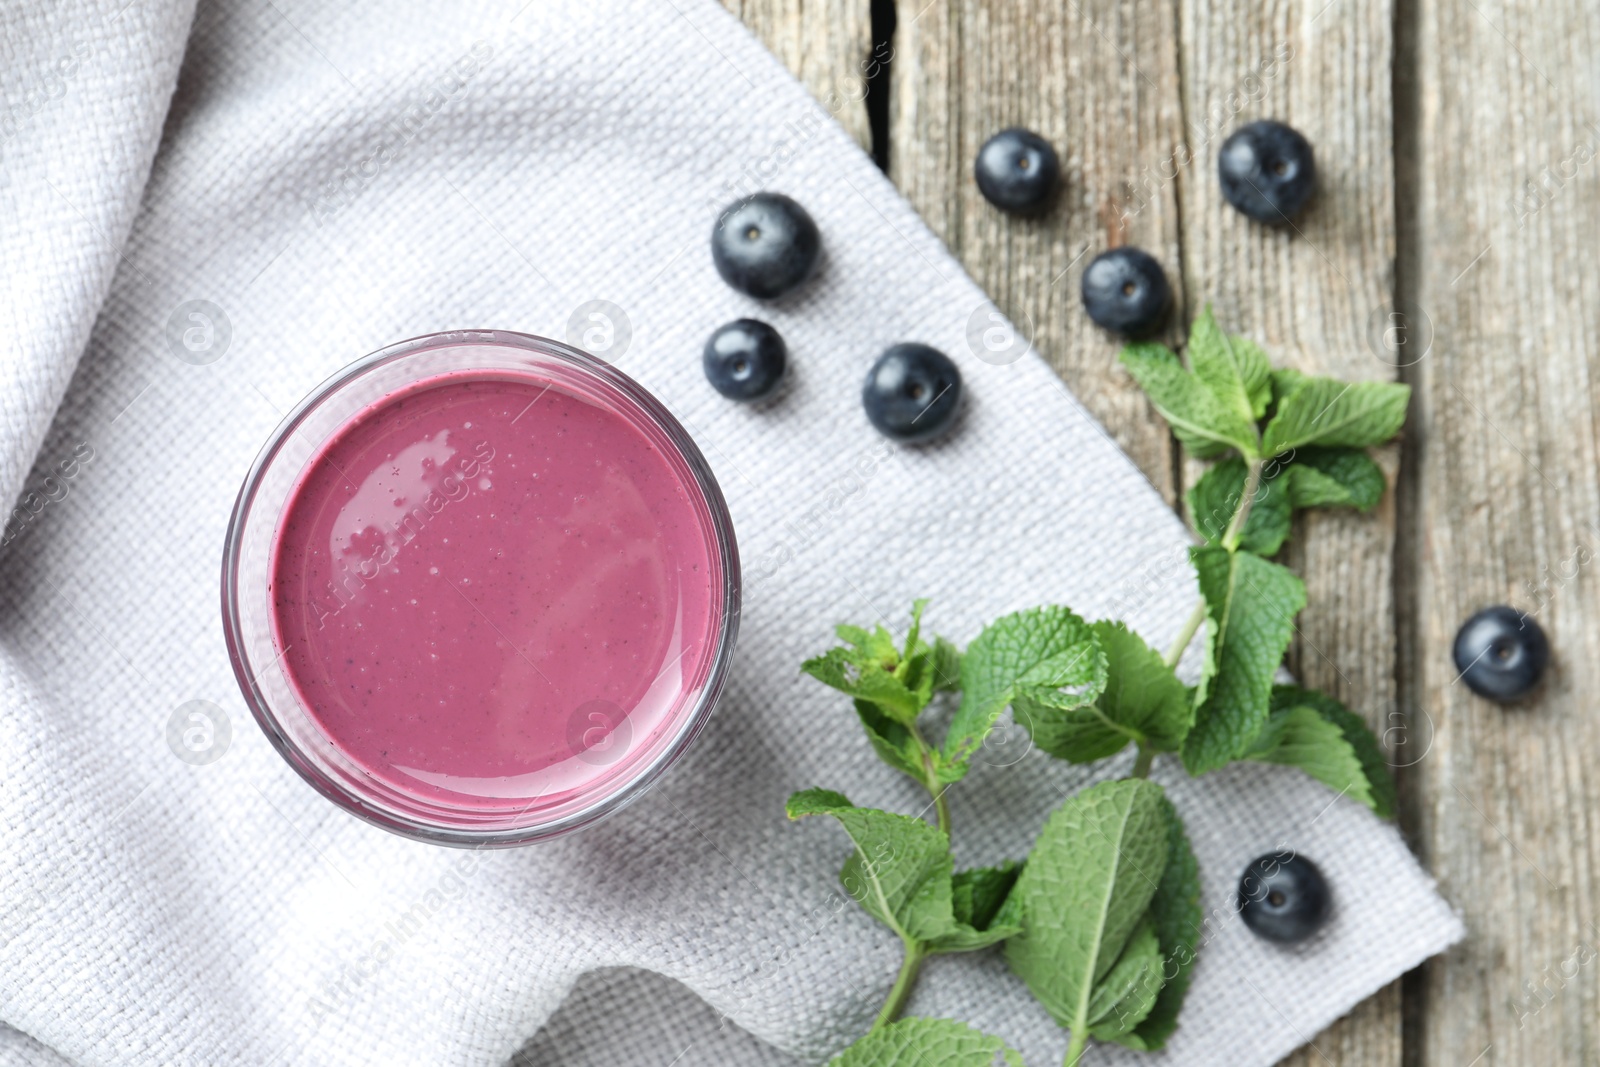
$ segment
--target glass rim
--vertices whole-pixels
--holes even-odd
[[[537,335],[494,329],[468,329],[420,335],[385,346],[342,367],[312,389],[278,423],[250,465],[230,513],[221,567],[221,605],[224,636],[233,672],[254,719],[278,754],[322,796],[364,821],[413,840],[464,848],[497,848],[524,845],[580,829],[614,813],[644,793],[684,754],[708,721],[725,686],[738,633],[741,610],[741,571],[733,523],[724,497],[706,459],[683,426],[651,392],[620,369],[577,348]],[[594,802],[547,821],[506,828],[483,829],[446,825],[379,805],[348,786],[307,757],[282,723],[257,678],[245,640],[238,575],[244,555],[244,537],[265,475],[293,435],[319,407],[361,377],[415,353],[466,346],[502,347],[556,358],[615,387],[648,418],[678,452],[706,507],[721,573],[721,613],[705,683],[674,734],[648,762]],[[274,532],[280,516],[271,516]]]

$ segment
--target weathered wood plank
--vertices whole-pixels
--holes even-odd
[[[1183,217],[1184,274],[1194,313],[1209,300],[1224,326],[1262,342],[1276,363],[1343,378],[1395,378],[1397,360],[1381,345],[1368,344],[1368,322],[1380,342],[1392,295],[1394,244],[1391,90],[1392,13],[1388,0],[1304,0],[1269,6],[1235,0],[1179,0],[1185,128],[1193,160],[1178,169]],[[1383,734],[1395,709],[1395,642],[1392,573],[1395,514],[1392,492],[1374,513],[1325,512],[1306,515],[1298,523],[1285,561],[1307,584],[1308,606],[1300,617],[1288,664],[1299,679],[1344,701]],[[1290,227],[1275,229],[1251,221],[1223,201],[1217,174],[1217,152],[1227,136],[1245,122],[1276,118],[1298,128],[1313,144],[1319,171],[1319,194],[1305,213]],[[1387,987],[1285,1062],[1302,1067],[1318,1064],[1398,1065],[1402,1055],[1399,982]],[[1393,483],[1397,462],[1392,450],[1380,458]],[[1203,468],[1186,469],[1186,485]]]
[[[1152,184],[1137,210],[1124,210],[1146,163],[1171,153],[1181,133],[1173,17],[1168,7],[1123,0],[911,0],[900,4],[892,76],[890,176],[1006,314],[1023,328],[1076,394],[1170,501],[1174,485],[1171,437],[1115,360],[1119,345],[1094,327],[1082,313],[1078,287],[1083,267],[1099,252],[1114,245],[1139,244],[1163,262],[1175,287],[1181,290],[1176,189],[1170,182]],[[1016,220],[997,211],[981,198],[972,175],[973,160],[984,139],[1008,125],[1026,125],[1051,140],[1062,157],[1063,185],[1056,208],[1041,220]]]
[[[867,78],[886,57],[874,55],[869,0],[724,0],[724,7],[739,16],[833,114],[865,150],[871,150],[871,136],[865,102]]]
[[[1600,795],[1592,758],[1600,746],[1594,694],[1600,690],[1600,620],[1593,560],[1600,547],[1600,493],[1596,484],[1596,337],[1600,335],[1600,280],[1592,252],[1600,224],[1600,70],[1592,60],[1600,25],[1598,5],[1561,0],[1535,6],[1419,0],[1416,7],[1418,135],[1406,149],[1415,153],[1416,238],[1409,240],[1401,276],[1438,333],[1429,355],[1410,371],[1419,390],[1412,446],[1415,536],[1403,543],[1400,560],[1416,574],[1415,607],[1402,642],[1406,702],[1435,724],[1433,750],[1417,767],[1415,801],[1419,841],[1447,897],[1464,911],[1470,936],[1459,948],[1429,964],[1421,988],[1427,1011],[1414,1021],[1419,1065],[1600,1063],[1600,985],[1595,978],[1600,840],[1592,826]],[[1533,612],[1550,637],[1553,659],[1545,690],[1526,705],[1508,710],[1473,697],[1458,680],[1450,649],[1457,627],[1473,611],[1496,602]]]

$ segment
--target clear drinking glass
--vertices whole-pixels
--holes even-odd
[[[710,715],[726,678],[738,628],[740,585],[736,541],[724,499],[701,453],[671,413],[630,377],[581,351],[547,339],[500,331],[460,331],[404,340],[347,366],[304,399],[274,432],[245,478],[228,530],[222,573],[222,609],[228,649],[243,695],[266,736],[294,769],[322,794],[362,819],[416,840],[471,847],[521,845],[586,825],[626,804],[679,759]]]

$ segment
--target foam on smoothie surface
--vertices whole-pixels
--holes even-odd
[[[533,376],[498,372],[465,372],[430,378],[385,399],[352,420],[312,460],[294,490],[277,532],[272,571],[275,634],[291,682],[332,743],[365,770],[414,793],[497,800],[569,795],[613,769],[614,757],[595,758],[593,709],[621,709],[633,748],[686,712],[684,694],[703,682],[715,647],[721,598],[712,537],[700,492],[640,427],[611,407]]]

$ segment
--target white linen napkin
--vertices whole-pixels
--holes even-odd
[[[963,643],[999,613],[1048,601],[1126,619],[1157,646],[1171,639],[1195,595],[1178,520],[1039,358],[987,363],[967,347],[967,321],[987,300],[845,133],[714,0],[557,0],[353,6],[287,0],[191,8],[180,0],[21,0],[0,8],[4,36],[0,238],[7,353],[0,367],[0,497],[17,503],[0,566],[0,1064],[504,1064],[531,1040],[524,1062],[627,1064],[823,1060],[864,1029],[893,979],[899,943],[841,895],[835,875],[847,847],[831,826],[787,823],[784,796],[812,784],[845,789],[857,802],[917,811],[915,787],[876,763],[846,701],[797,672],[841,619],[902,625],[912,596],[932,596],[929,625]],[[653,390],[683,421],[714,466],[734,514],[749,584],[737,663],[719,714],[689,757],[635,806],[580,835],[505,853],[460,852],[411,843],[362,824],[315,795],[269,748],[240,700],[220,636],[217,575],[229,507],[252,458],[287,408],[338,367],[392,341],[435,330],[491,326],[564,338],[596,299],[613,304],[610,358]],[[1161,1056],[1099,1051],[1103,1063],[1267,1065],[1463,932],[1393,828],[1292,770],[1239,766],[1197,781],[1158,761],[1199,854],[1212,925],[1177,1036]],[[760,309],[719,282],[707,251],[714,212],[750,174],[804,203],[825,235],[822,274],[796,297]],[[889,447],[861,416],[859,384],[873,355],[900,339],[930,342],[960,362],[971,398],[959,432],[932,449]],[[959,863],[1018,856],[1081,771],[998,749],[952,795]],[[1035,1065],[1059,1062],[1065,1038],[991,953],[932,961],[910,1011],[958,1017],[1006,1038]],[[1331,878],[1338,909],[1325,935],[1294,953],[1259,942],[1232,915],[1232,887],[1248,859],[1285,844],[1313,857]],[[698,350],[715,325],[747,313],[770,319],[789,340],[795,380],[780,404],[753,411],[724,401],[703,382]],[[181,760],[167,738],[176,709],[198,699],[220,708],[213,762]]]

